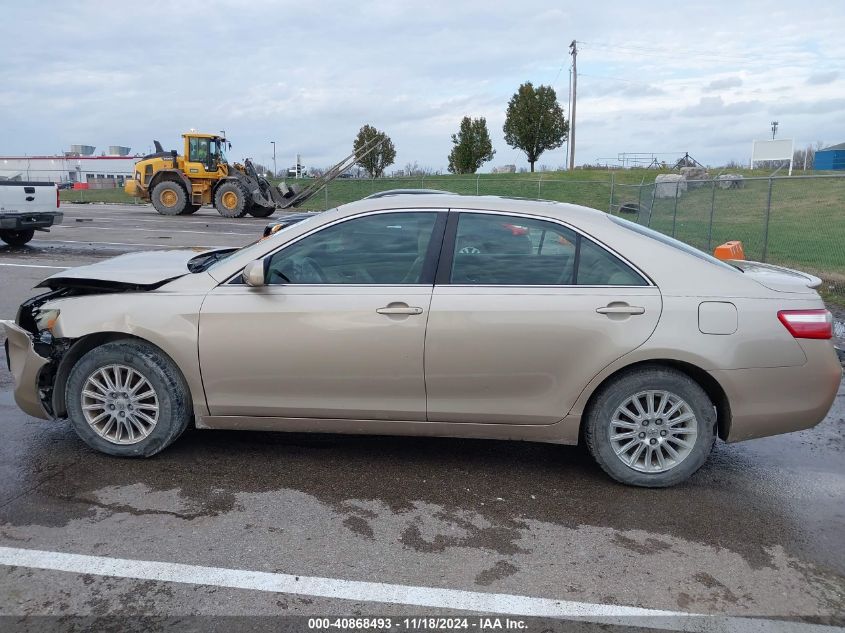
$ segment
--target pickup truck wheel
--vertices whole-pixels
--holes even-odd
[[[220,215],[229,218],[239,218],[246,215],[248,211],[247,198],[247,192],[236,182],[225,182],[217,188],[215,195],[215,207]]]
[[[0,231],[0,240],[11,246],[18,247],[24,245],[33,239],[35,233],[34,229],[28,229],[24,230],[4,230]]]
[[[714,406],[704,390],[689,376],[673,368],[657,366],[644,366],[625,372],[602,388],[591,404],[585,420],[584,436],[588,449],[601,468],[614,479],[625,484],[644,487],[668,487],[686,480],[704,464],[713,446],[716,435],[716,415]]]
[[[185,210],[187,206],[187,195],[185,189],[180,184],[170,181],[162,181],[155,185],[152,191],[151,198],[152,204],[159,213],[163,215],[173,216],[182,214]]]
[[[275,206],[265,206],[254,204],[249,208],[248,213],[254,217],[261,218],[265,218],[271,216],[276,210]]]
[[[71,369],[65,391],[68,417],[76,433],[91,448],[110,455],[124,457],[149,457],[162,450],[178,438],[188,425],[192,417],[192,407],[188,388],[177,366],[157,348],[143,342],[134,340],[121,340],[104,344],[86,353]]]

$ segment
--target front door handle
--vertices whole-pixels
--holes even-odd
[[[379,308],[375,311],[379,314],[388,315],[417,315],[422,314],[423,310],[421,307],[413,307],[405,305],[390,305],[385,307]]]
[[[645,313],[645,308],[638,306],[632,306],[625,304],[619,304],[613,305],[614,304],[603,307],[596,308],[597,313],[602,314],[615,315],[613,314],[624,315],[640,315]]]

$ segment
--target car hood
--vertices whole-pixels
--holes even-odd
[[[742,270],[745,275],[769,289],[781,292],[811,293],[822,284],[822,280],[813,275],[787,268],[764,263],[744,260],[729,260],[728,263]]]
[[[54,289],[65,288],[85,288],[95,290],[150,290],[189,273],[188,262],[199,254],[208,252],[209,248],[129,253],[92,264],[68,269],[50,276],[36,286]]]

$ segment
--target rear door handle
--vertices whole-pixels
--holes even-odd
[[[379,314],[388,315],[417,315],[422,314],[423,310],[421,307],[399,306],[388,306],[379,308],[375,311]]]
[[[601,307],[596,309],[596,313],[603,314],[641,315],[645,313],[645,307],[622,305],[608,305],[610,306]]]

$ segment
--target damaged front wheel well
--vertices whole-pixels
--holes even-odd
[[[60,418],[67,417],[67,409],[65,399],[65,389],[70,372],[80,358],[93,349],[107,343],[119,340],[132,340],[149,342],[141,338],[122,332],[102,332],[84,336],[73,342],[66,354],[62,358],[58,366],[52,392],[52,408],[55,417]]]

